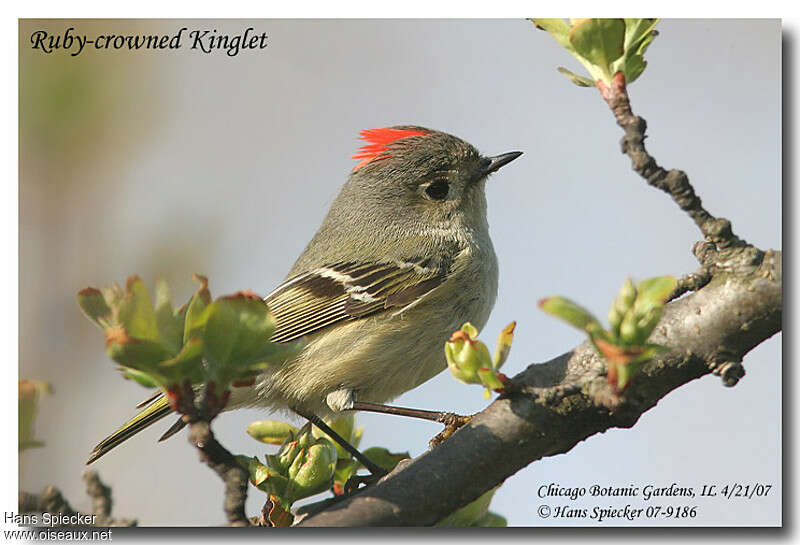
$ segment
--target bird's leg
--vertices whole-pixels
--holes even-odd
[[[458,415],[454,413],[437,411],[433,411],[386,405],[375,403],[354,401],[348,409],[353,410],[398,415],[438,422],[448,425],[458,422],[462,425],[468,422],[471,417]]]
[[[431,447],[438,445],[462,426],[470,421],[473,416],[464,416],[449,412],[432,411],[365,402],[354,401],[350,410],[354,410],[404,416],[438,422],[445,425],[445,429],[434,437],[430,442]]]
[[[365,467],[369,470],[372,475],[373,481],[387,474],[385,470],[373,462],[343,438],[329,426],[319,417],[312,413],[306,413],[297,409],[292,409],[298,414],[312,423],[338,443],[349,453]]]

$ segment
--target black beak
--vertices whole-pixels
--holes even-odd
[[[485,170],[484,175],[487,175],[495,171],[519,157],[524,153],[522,152],[516,151],[514,152],[510,152],[488,158],[490,162]]]

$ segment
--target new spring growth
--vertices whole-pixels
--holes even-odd
[[[290,437],[298,433],[299,428],[288,423],[276,420],[262,420],[250,423],[245,431],[253,438],[261,442],[274,445],[281,445]]]
[[[34,424],[38,408],[38,404],[39,400],[43,395],[52,393],[52,388],[49,382],[33,380],[19,380],[18,415],[18,445],[19,451],[31,448],[36,448],[44,446],[44,442],[35,439]]]
[[[496,513],[489,511],[489,506],[494,495],[500,486],[491,489],[469,504],[452,513],[448,516],[436,523],[436,526],[443,527],[503,527],[508,526],[505,518]]]
[[[284,361],[302,348],[301,342],[285,345],[268,342],[275,328],[274,319],[262,298],[246,291],[212,300],[205,277],[194,275],[200,286],[188,303],[177,309],[173,309],[167,283],[160,279],[156,282],[154,306],[144,283],[138,276],[128,277],[124,292],[117,283],[102,290],[87,288],[78,293],[78,303],[87,316],[105,332],[107,352],[125,377],[135,380],[144,386],[176,391],[176,385],[214,383],[219,394],[226,391],[232,381],[250,381],[268,365]]]
[[[617,392],[623,392],[643,364],[650,360],[665,347],[647,342],[662,316],[665,302],[674,289],[677,283],[674,277],[664,276],[647,279],[634,286],[632,279],[626,279],[611,305],[608,315],[610,330],[605,330],[600,323],[590,312],[568,299],[556,296],[541,300],[538,305],[545,311],[586,332],[597,351],[608,363],[608,381]]]
[[[641,75],[647,64],[644,58],[645,51],[657,34],[654,28],[659,19],[611,19],[593,18],[571,19],[567,22],[563,19],[551,19],[537,18],[531,20],[537,27],[546,31],[563,47],[573,55],[589,72],[591,79],[575,74],[562,66],[557,69],[577,85],[585,87],[602,84],[610,86],[612,78],[620,72],[626,83],[631,83]]]
[[[251,482],[269,495],[271,499],[277,500],[287,512],[296,501],[327,490],[332,486],[337,462],[337,449],[327,437],[314,437],[310,422],[295,432],[289,432],[277,453],[265,455],[265,463],[261,463],[257,457],[250,458],[243,456],[237,456],[238,462],[249,470]]]
[[[346,482],[359,470],[359,465],[349,452],[320,429],[314,426],[311,433],[316,437],[323,437],[329,439],[335,447],[337,452],[337,458],[333,482],[333,489],[336,494],[344,494]],[[356,449],[360,444],[364,429],[355,425],[355,412],[345,412],[338,416],[325,418],[325,422],[337,433]]]
[[[251,423],[246,429],[247,433],[260,442],[276,445],[281,445],[289,438],[298,434],[300,429],[290,424],[276,420],[262,420]],[[355,415],[351,412],[345,412],[338,416],[325,418],[325,422],[346,441],[354,447],[358,448],[363,432],[363,427],[355,428]],[[350,459],[351,455],[324,432],[314,426],[311,433],[315,438],[323,437],[327,438],[336,445],[338,459]]]
[[[512,322],[500,332],[494,357],[491,357],[488,349],[484,343],[476,339],[478,332],[476,328],[469,323],[465,323],[462,328],[454,332],[449,340],[445,345],[445,354],[449,369],[456,379],[467,384],[482,384],[485,388],[484,397],[488,398],[491,394],[491,390],[501,392],[505,390],[508,379],[504,374],[497,372],[507,359],[513,339],[513,333],[517,322]]]
[[[297,436],[300,430],[290,424],[275,420],[262,420],[250,424],[247,428],[247,433],[257,440],[268,444],[281,445],[290,438]],[[337,457],[333,482],[333,489],[336,494],[344,493],[346,483],[362,466],[348,452],[321,430],[314,426],[311,433],[316,438],[324,438],[329,439],[336,449]],[[324,419],[327,424],[343,438],[354,447],[358,448],[365,428],[355,426],[355,413],[347,412],[335,417],[329,417]],[[390,472],[400,460],[411,457],[408,452],[400,453],[394,453],[383,447],[372,447],[365,450],[364,454],[371,460]]]

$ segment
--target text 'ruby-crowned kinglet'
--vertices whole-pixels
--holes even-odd
[[[264,372],[252,386],[233,388],[227,409],[246,407],[290,409],[303,415],[326,416],[352,407],[355,401],[384,403],[428,380],[446,368],[443,344],[467,320],[480,329],[486,323],[495,300],[498,286],[498,264],[488,230],[485,185],[488,175],[521,155],[519,151],[485,158],[473,146],[452,135],[412,125],[364,130],[359,136],[368,143],[353,158],[360,159],[336,198],[325,220],[281,284],[264,299],[276,320],[275,342],[288,342],[304,337],[308,343],[299,355]],[[89,464],[123,441],[171,412],[165,397],[160,396],[124,426],[96,446],[89,459]],[[173,426],[164,436],[169,436],[181,426]]]

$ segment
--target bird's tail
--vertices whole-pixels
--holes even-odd
[[[87,466],[109,451],[132,436],[165,417],[172,412],[166,397],[162,395],[154,397],[156,398],[135,416],[116,431],[104,439],[95,446],[87,462]],[[178,431],[183,427],[183,421],[179,419],[159,440],[163,440],[169,437]]]

